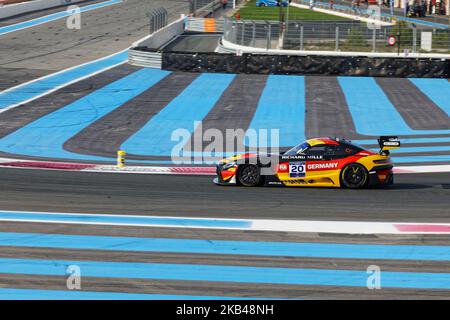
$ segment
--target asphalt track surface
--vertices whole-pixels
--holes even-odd
[[[81,30],[67,29],[65,18],[43,24],[39,26],[13,32],[0,36],[0,40],[2,53],[0,57],[0,91],[24,82],[67,68],[100,58],[128,48],[132,43],[148,35],[148,20],[146,13],[153,9],[165,7],[169,13],[169,21],[173,21],[189,9],[188,1],[182,0],[154,0],[150,1],[126,0],[121,3],[90,11],[81,14]],[[65,10],[64,6],[58,10],[52,9],[2,20],[0,26],[7,25]],[[81,4],[87,5],[99,2],[95,1]]]
[[[274,284],[268,283],[249,283],[245,280],[229,282],[223,280],[211,281],[201,281],[177,279],[136,279],[128,277],[87,276],[82,279],[82,291],[101,292],[164,294],[196,296],[253,297],[324,299],[448,299],[450,291],[441,289],[387,288],[380,290],[369,290],[365,287],[339,286]],[[143,252],[132,252],[118,249],[90,250],[3,246],[0,251],[0,259],[22,258],[49,261],[54,265],[57,261],[78,260],[80,264],[84,261],[100,261],[157,264],[178,264],[180,271],[186,266],[195,269],[206,265],[213,267],[235,267],[280,268],[279,272],[293,270],[297,268],[304,270],[319,268],[325,271],[331,271],[335,269],[345,269],[351,272],[364,270],[375,261],[368,259],[347,259],[272,257],[273,256],[198,254]],[[330,236],[317,234],[303,235],[288,233],[263,234],[255,232],[233,232],[168,229],[100,226],[33,224],[1,223],[0,228],[2,232],[11,229],[20,232],[87,236],[92,235],[133,237],[134,242],[140,238],[159,237],[185,238],[197,240],[203,240],[214,243],[211,239],[232,239],[236,241],[290,241],[324,243],[334,241]],[[61,298],[66,291],[66,276],[44,275],[0,274],[0,282],[3,288],[23,288],[41,290],[58,290]],[[384,270],[394,272],[449,272],[448,261],[414,261],[380,260],[376,263]],[[381,237],[344,239],[338,239],[343,243],[407,243],[411,244],[446,243],[444,238],[425,236],[419,239],[403,236],[403,239],[397,237],[385,238]],[[242,274],[243,278],[253,276],[250,274]]]
[[[261,188],[219,187],[212,183],[212,176],[180,176],[68,172],[37,170],[1,169],[0,174],[2,178],[0,204],[1,210],[19,210],[63,212],[182,216],[236,218],[260,218],[285,219],[414,222],[448,222],[450,218],[450,173],[425,174],[396,174],[396,184],[389,188],[358,190],[307,188],[285,188],[271,187]]]
[[[367,266],[375,264],[382,270],[402,277],[412,275],[449,273],[448,257],[438,257],[438,261],[389,259],[314,257],[303,256],[297,257],[286,254],[263,256],[256,254],[220,254],[222,240],[246,244],[279,245],[286,243],[313,243],[317,245],[379,245],[389,252],[393,252],[393,245],[412,245],[418,250],[423,246],[448,246],[448,235],[342,235],[319,233],[273,232],[155,227],[111,226],[1,221],[0,234],[3,240],[0,249],[0,282],[3,291],[9,288],[32,290],[32,294],[42,295],[44,290],[56,290],[52,297],[62,298],[71,293],[66,287],[67,276],[60,272],[41,274],[35,268],[44,265],[46,272],[68,264],[80,264],[82,272],[82,292],[93,292],[97,295],[115,293],[126,299],[129,293],[179,297],[227,297],[333,299],[448,299],[450,292],[448,288],[426,289],[414,284],[410,287],[384,287],[380,290],[368,290],[365,286],[365,279],[357,285],[351,276],[342,276],[340,272],[365,275]],[[448,174],[397,175],[397,185],[388,190],[380,189],[351,191],[330,189],[218,187],[212,184],[211,177],[105,174],[17,169],[1,169],[0,207],[4,210],[26,210],[35,211],[204,217],[344,220],[449,222],[449,201]],[[95,240],[80,241],[94,247],[76,247],[79,237],[102,237],[108,241],[123,239],[116,245],[103,244],[95,247]],[[132,250],[127,247],[160,238],[162,248],[156,252],[151,249]],[[213,253],[190,253],[185,251],[192,247],[183,241],[200,241],[201,246],[213,249]],[[66,247],[58,241],[55,246],[38,244],[52,237],[67,237],[74,248]],[[165,251],[166,240],[179,242],[178,252]],[[306,274],[306,279],[314,278],[310,284],[295,283],[301,274]],[[25,237],[18,243],[10,244],[11,234]],[[309,272],[331,272],[330,276],[308,276]],[[145,268],[145,278],[140,278],[139,268]],[[288,281],[278,279],[285,272]],[[115,269],[115,262],[122,272]],[[418,283],[427,283],[423,278]]]
[[[134,293],[159,295],[295,298],[319,299],[350,298],[390,299],[433,298],[449,299],[449,258],[444,255],[435,261],[417,260],[334,258],[330,256],[318,258],[303,256],[219,254],[221,240],[262,243],[272,241],[279,245],[286,242],[324,244],[384,245],[386,252],[394,252],[393,245],[414,245],[413,250],[429,250],[424,246],[448,246],[448,235],[339,235],[335,234],[196,229],[13,222],[1,221],[0,229],[0,297],[5,298],[5,289],[59,290],[52,297],[61,298],[70,294],[66,286],[67,274],[54,269],[74,260],[82,266],[82,292],[115,293],[124,294]],[[211,176],[188,176],[90,173],[0,168],[0,210],[18,211],[70,212],[104,214],[204,217],[405,222],[448,222],[450,218],[450,173],[396,175],[396,184],[388,189],[351,190],[307,188],[243,188],[214,186]],[[127,48],[131,43],[147,34],[145,12],[151,8],[163,5],[169,10],[171,21],[187,10],[187,1],[128,1],[82,14],[82,30],[67,30],[63,19],[1,36],[2,52],[0,59],[0,90],[23,82]],[[64,147],[77,152],[98,155],[111,154],[149,116],[174,98],[199,75],[174,73],[134,101],[69,140]],[[333,135],[350,134],[362,139],[368,136],[358,135],[335,78],[307,77],[306,81],[307,93],[309,125],[306,134],[315,136],[318,132]],[[101,75],[80,82],[29,104],[36,107],[34,113],[27,112],[27,108],[12,109],[1,117],[0,136],[5,136],[28,123],[138,69],[123,65]],[[223,130],[231,126],[248,127],[267,76],[238,76],[206,119],[205,125]],[[448,129],[449,125],[436,106],[424,96],[415,95],[423,106],[422,110],[408,110],[411,102],[404,96],[399,96],[390,80],[377,80],[391,100],[397,99],[396,106],[411,128],[424,129]],[[410,288],[401,285],[380,290],[368,290],[365,286],[366,267],[375,263],[384,271],[397,273],[398,277],[416,276],[422,279],[418,284],[425,284],[427,275],[442,274],[444,289],[437,284],[431,289],[423,289],[413,281]],[[91,249],[43,246],[37,245],[57,236],[66,236],[75,246],[80,236],[104,237],[102,241],[122,239],[121,246],[101,245]],[[164,248],[171,239],[179,242],[176,252],[131,251],[127,246],[151,240],[159,237]],[[199,240],[219,251],[215,253],[186,253],[189,240]],[[363,281],[354,286],[334,285],[343,279],[355,284],[351,276],[342,278],[341,272],[358,272]],[[288,277],[286,282],[279,281],[278,274],[303,273],[312,284],[294,284],[298,275]],[[139,263],[144,263],[145,270],[155,268],[154,278],[138,278]],[[1,22],[14,23],[54,11],[50,10]],[[407,80],[395,79],[403,90],[415,90]],[[126,131],[118,119],[134,115]],[[151,107],[136,115],[138,103],[144,101]],[[122,272],[118,276],[112,263],[125,263],[133,265],[118,265]],[[12,242],[13,236],[26,237],[22,243]],[[215,273],[227,277],[230,281],[214,278]],[[274,274],[262,268],[278,268]],[[42,297],[42,291],[35,291],[34,297]],[[320,272],[322,276],[311,276],[309,272]],[[88,245],[94,246],[95,241],[89,237]],[[324,271],[333,272],[332,276],[323,276]],[[235,108],[243,102],[247,109]],[[237,269],[249,266],[256,269]]]

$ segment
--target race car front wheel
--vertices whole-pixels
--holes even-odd
[[[341,181],[343,185],[348,188],[355,189],[362,188],[366,186],[369,180],[369,175],[365,167],[359,164],[354,163],[347,166],[342,170],[341,177]]]
[[[245,165],[241,167],[240,167],[238,171],[238,180],[241,185],[250,187],[251,186],[258,186],[261,180],[260,168],[258,166],[254,165]]]

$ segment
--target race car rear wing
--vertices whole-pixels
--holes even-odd
[[[379,145],[381,150],[380,149],[380,153],[382,153],[391,150],[400,148],[400,142],[397,136],[380,136],[378,140]]]

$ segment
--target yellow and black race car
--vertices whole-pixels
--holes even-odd
[[[384,136],[377,139],[381,150],[377,153],[363,148],[344,139],[332,138],[316,138],[308,140],[283,153],[277,154],[244,154],[222,159],[217,166],[217,176],[214,180],[215,184],[224,185],[258,186],[265,185],[296,186],[338,187],[355,188],[363,188],[370,185],[388,185],[393,184],[393,165],[390,158],[390,150],[401,147],[398,137],[390,136]]]

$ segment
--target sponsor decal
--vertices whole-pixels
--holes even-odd
[[[285,180],[285,183],[288,184],[292,184],[303,185],[308,184],[308,182],[302,179],[297,179],[299,180]]]
[[[289,170],[289,164],[287,163],[281,163],[280,165],[279,163],[278,172],[281,173],[287,173]]]
[[[306,171],[306,163],[304,162],[291,162],[289,166],[289,176],[292,178],[305,177]]]
[[[289,155],[285,156],[281,156],[281,160],[285,161],[288,160],[295,160],[322,160],[323,158],[323,156],[319,155]]]
[[[398,146],[400,144],[397,140],[396,142],[392,141],[390,142],[383,142],[383,145],[386,146]]]
[[[323,158],[323,156],[321,155],[308,155],[307,158],[307,160],[322,160]]]
[[[306,155],[288,155],[286,156],[282,156],[281,159],[284,160],[304,160],[306,159]]]
[[[312,170],[310,171],[319,170],[330,170],[337,169],[339,164],[336,160],[335,162],[322,162],[312,163],[308,163],[307,168],[307,170]]]

